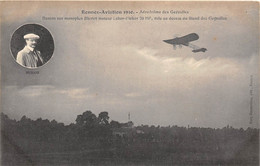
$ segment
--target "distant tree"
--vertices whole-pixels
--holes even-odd
[[[7,121],[10,120],[8,116],[2,112],[1,113],[1,121],[2,123]]]
[[[121,126],[121,124],[117,121],[112,120],[110,123],[111,128],[120,128]]]
[[[18,124],[21,126],[20,131],[23,133],[21,134],[26,134],[30,128],[32,125],[33,127],[32,121],[29,117],[28,119],[25,115],[19,120],[21,121],[18,121]]]
[[[105,124],[106,125],[110,123],[108,122],[109,120],[108,112],[101,112],[98,117],[99,123],[100,124]]]
[[[78,115],[76,120],[76,124],[80,126],[83,126],[87,128],[91,128],[96,126],[98,121],[97,122],[97,118],[95,114],[94,114],[90,111],[85,111],[82,115]]]
[[[24,115],[20,120],[20,122],[26,121],[30,118],[28,118]]]
[[[13,120],[9,118],[6,114],[2,113],[1,114],[1,128],[3,129],[7,129],[14,125],[16,125],[16,123],[17,123],[15,119]]]
[[[54,119],[49,123],[52,123],[50,124],[54,126],[58,124],[58,122]]]

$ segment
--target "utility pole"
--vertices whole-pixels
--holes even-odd
[[[128,120],[130,123],[130,111],[128,114]]]

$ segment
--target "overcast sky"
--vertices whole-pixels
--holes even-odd
[[[117,4],[100,4],[100,9],[130,9],[138,11],[142,9],[169,10],[188,10],[191,16],[226,16],[228,21],[88,21],[83,22],[71,21],[42,21],[41,16],[82,16],[79,12],[83,9],[99,9],[95,3],[74,5],[62,4],[57,5],[33,3],[34,9],[29,8],[26,4],[7,4],[2,11],[1,57],[2,83],[2,111],[12,118],[20,119],[24,115],[33,119],[42,118],[54,119],[67,124],[75,122],[76,116],[89,109],[97,115],[102,111],[108,111],[111,119],[126,123],[129,111],[135,125],[143,124],[211,127],[223,127],[229,125],[236,127],[258,127],[259,114],[258,109],[258,23],[258,3],[224,3],[199,4],[171,3],[150,4],[141,3]],[[54,39],[55,45],[54,54],[50,62],[37,70],[41,74],[31,75],[26,73],[27,69],[22,68],[14,61],[9,49],[9,45],[12,34],[18,27],[28,23],[36,23],[44,26],[50,31]],[[200,36],[199,40],[193,42],[193,44],[207,48],[207,53],[192,53],[190,48],[185,47],[181,49],[173,50],[172,46],[163,42],[163,40],[172,38],[176,35],[182,36],[191,33],[196,33]],[[249,124],[250,120],[250,75],[253,75],[253,124]]]

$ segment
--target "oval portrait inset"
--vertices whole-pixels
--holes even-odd
[[[51,58],[53,54],[54,50],[54,41],[51,34],[50,33],[46,28],[40,25],[36,24],[27,24],[18,28],[13,34],[11,39],[11,43],[10,45],[12,54],[16,62],[22,66],[28,68],[32,69],[40,67],[47,63]]]

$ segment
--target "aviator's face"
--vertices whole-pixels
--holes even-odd
[[[35,48],[37,44],[37,39],[27,39],[26,42],[27,46],[32,47],[30,48]]]

